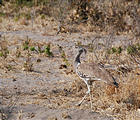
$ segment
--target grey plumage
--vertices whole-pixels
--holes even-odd
[[[88,90],[86,94],[83,98],[78,105],[80,105],[82,103],[88,93],[89,94],[91,99],[90,88],[90,83],[96,81],[102,81],[106,83],[112,85],[116,85],[114,86],[118,87],[118,84],[110,73],[107,71],[106,70],[102,65],[92,62],[93,63],[81,63],[80,58],[81,55],[84,51],[86,54],[86,50],[84,48],[80,48],[79,51],[79,52],[76,57],[74,63],[77,75],[82,79],[83,79],[87,86]],[[91,108],[92,106],[92,101],[91,103]]]
[[[109,84],[113,85],[112,84],[116,85],[117,88],[117,85],[113,83],[115,83],[116,82],[112,75],[107,71],[106,72],[106,68],[105,70],[104,67],[99,64],[93,63],[83,63],[82,65],[82,63],[78,65],[77,67],[77,71],[78,75],[81,74],[82,74],[84,78],[89,78],[89,81],[102,81],[108,84]]]

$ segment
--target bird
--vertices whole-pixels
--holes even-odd
[[[85,95],[82,99],[77,105],[80,106],[87,96],[89,93],[91,105],[91,110],[92,108],[92,101],[91,90],[90,88],[92,84],[90,83],[94,83],[96,81],[101,81],[106,83],[110,85],[114,85],[117,89],[119,85],[118,83],[117,83],[115,78],[103,67],[103,65],[93,62],[89,63],[85,62],[81,63],[80,58],[83,52],[84,53],[85,53],[86,55],[87,51],[85,48],[81,47],[80,46],[78,53],[75,58],[74,62],[74,66],[76,74],[84,81],[86,85],[88,90],[87,91]]]

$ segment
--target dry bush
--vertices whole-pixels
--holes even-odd
[[[140,15],[139,12],[139,6],[138,8],[139,2],[137,1],[125,1],[119,0],[115,1],[109,0],[111,1],[102,1],[98,0],[92,1],[84,0],[80,0],[79,3],[80,4],[76,4],[77,8],[76,7],[76,12],[74,16],[73,20],[78,20],[79,22],[83,22],[83,21],[87,23],[91,26],[94,26],[94,29],[100,31],[108,31],[113,29],[115,30],[114,32],[118,33],[118,34],[122,32],[130,32],[128,31],[134,32],[135,30],[135,34],[139,34],[139,31],[137,27],[139,24],[139,19],[138,19]]]
[[[30,19],[34,19],[38,17],[39,16],[41,16],[41,19],[52,18],[54,18],[54,21],[57,23],[58,27],[58,33],[62,31],[63,32],[65,32],[64,28],[66,28],[68,32],[73,32],[78,31],[77,27],[80,31],[83,26],[83,31],[85,27],[87,31],[94,32],[92,31],[98,32],[102,32],[119,34],[126,33],[124,34],[131,33],[137,36],[140,34],[140,18],[140,14],[139,1],[137,0],[129,1],[131,0],[119,0],[115,1],[111,0],[104,0],[106,1],[96,0],[92,1],[92,0],[54,0],[56,1],[48,0],[40,0],[42,1],[36,0],[29,0],[31,1],[23,0],[17,0],[15,1],[10,2],[9,0],[10,4],[7,4],[8,1],[4,2],[5,8],[0,8],[1,10],[6,12],[2,12],[1,11],[0,16],[5,17],[7,16],[13,18],[17,21],[23,16],[22,10],[26,12],[24,16],[25,18]],[[35,14],[31,14],[33,10]],[[74,29],[77,29],[74,31],[70,31]],[[24,22],[24,20],[22,24],[26,24]],[[11,8],[10,10],[7,8]],[[77,25],[79,25],[79,29],[78,27]]]

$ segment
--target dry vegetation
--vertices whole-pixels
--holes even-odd
[[[106,34],[107,33],[111,33],[119,35],[122,34],[129,34],[137,36],[140,34],[139,25],[140,20],[139,19],[140,14],[139,1],[137,0],[115,0],[117,1],[109,0],[102,1],[96,0],[92,1],[92,0],[39,0],[5,0],[7,1],[3,1],[4,6],[1,6],[0,18],[1,28],[3,30],[20,30],[24,28],[24,30],[41,30],[42,26],[46,31],[51,25],[52,29],[50,32],[52,32],[52,30],[56,30],[56,33],[60,33],[62,32],[67,33],[67,32],[71,33],[80,32],[78,31],[84,32],[86,31]]]
[[[96,36],[94,40],[88,44],[84,43],[84,39],[76,42],[76,45],[84,47],[88,49],[88,62],[95,61],[105,65],[107,70],[108,70],[116,77],[119,84],[119,88],[115,88],[111,86],[108,86],[103,83],[97,83],[93,88],[93,105],[95,109],[95,112],[99,112],[102,115],[112,116],[116,120],[140,120],[140,36],[140,5],[139,0],[97,0],[91,1],[93,0],[5,0],[0,7],[0,31],[27,31],[38,32],[43,36],[53,36],[60,35],[65,36],[57,41],[66,41],[69,43],[74,41],[67,38],[72,36],[76,33],[83,34],[92,32]],[[60,63],[58,70],[62,72],[65,77],[72,79],[71,82],[65,81],[52,82],[52,84],[48,85],[48,89],[44,92],[44,88],[36,91],[34,87],[32,92],[26,93],[16,86],[12,89],[16,92],[11,91],[5,86],[0,86],[0,105],[5,106],[0,108],[0,118],[3,120],[10,118],[9,114],[11,113],[14,107],[20,105],[33,104],[43,106],[52,109],[62,109],[60,108],[68,109],[72,108],[85,110],[90,108],[89,99],[88,99],[79,107],[74,104],[82,98],[86,90],[86,85],[80,80],[78,78],[73,71],[72,64],[72,56],[68,56],[68,51],[64,51],[66,46],[61,46],[54,42],[42,42],[31,39],[27,36],[23,38],[17,36],[13,37],[3,34],[5,35],[0,35],[0,67],[1,75],[0,73],[1,80],[10,78],[9,75],[13,75],[12,80],[14,82],[18,80],[13,74],[19,72],[28,75],[37,72],[35,66],[43,63],[43,58],[47,59],[49,62],[44,64],[44,69],[35,74],[47,73],[47,75],[52,72],[47,65],[46,68],[45,64],[50,65],[53,62],[59,61]],[[125,35],[131,37],[126,41],[130,44],[121,44],[113,46],[111,42],[112,36],[116,35]],[[95,42],[100,39],[101,35],[110,35],[111,37],[104,43]],[[21,120],[23,116],[23,111],[19,110],[16,119]],[[67,113],[63,113],[61,118],[68,119],[73,118]],[[35,115],[32,112],[28,117],[32,119]],[[53,116],[47,119],[58,119]],[[46,83],[37,82],[41,86]],[[91,37],[86,35],[85,40]],[[74,49],[70,48],[71,52]],[[42,71],[46,69],[46,71]]]

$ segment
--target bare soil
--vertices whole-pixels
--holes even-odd
[[[92,33],[79,33],[52,35],[43,35],[38,32],[20,31],[10,31],[8,32],[0,32],[1,36],[1,40],[6,40],[8,48],[10,52],[7,58],[1,58],[0,77],[0,101],[1,119],[4,120],[60,120],[64,119],[69,120],[69,119],[76,120],[108,120],[129,119],[129,117],[140,119],[139,109],[135,110],[130,108],[135,108],[131,104],[127,105],[119,99],[120,100],[117,104],[116,102],[112,103],[113,100],[117,101],[119,96],[117,93],[106,96],[105,92],[106,88],[104,83],[98,83],[93,89],[93,106],[95,107],[95,111],[90,111],[90,105],[89,98],[86,99],[84,103],[80,106],[76,106],[76,104],[84,95],[86,91],[86,87],[82,80],[79,79],[75,73],[73,67],[73,61],[75,56],[77,52],[75,45],[80,43],[81,44],[87,46],[91,43],[101,44],[108,43],[112,46],[120,46],[120,45],[124,47],[130,44],[130,38],[133,43],[137,42],[137,39],[126,36],[113,36],[110,40],[110,36],[97,36]],[[35,45],[35,43],[40,43],[42,46],[49,43],[54,56],[49,58],[47,55],[34,52],[30,52],[31,56],[30,61],[29,61],[32,65],[32,71],[27,71],[23,63],[28,59],[26,49],[24,52],[22,49],[22,43],[27,39],[27,35],[30,40],[32,45]],[[61,46],[65,53],[67,61],[64,60],[58,46]],[[18,58],[15,57],[17,53],[17,46],[20,46],[21,56]],[[91,61],[89,57],[92,57],[95,61],[96,59],[92,51],[87,58],[87,61]],[[127,79],[129,75],[122,80],[121,77],[117,79],[119,83],[120,82]],[[134,78],[139,80],[139,74]],[[13,66],[9,70],[7,65]],[[123,106],[128,109],[123,111]],[[98,47],[97,50],[103,49]],[[68,65],[65,69],[64,65]],[[39,60],[41,62],[36,62]],[[136,71],[139,73],[139,70]]]

